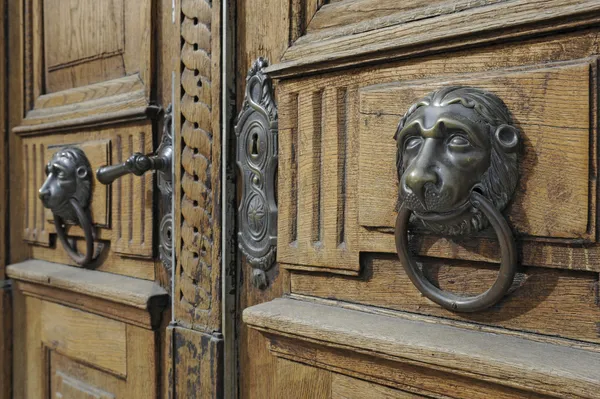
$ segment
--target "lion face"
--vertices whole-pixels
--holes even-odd
[[[91,167],[83,151],[74,147],[69,147],[59,151],[55,154],[46,166],[47,179],[39,190],[39,196],[42,202],[45,207],[51,209],[53,213],[70,222],[76,221],[76,215],[70,203],[71,198],[77,200],[82,207],[87,207],[90,198],[91,180]]]
[[[399,203],[411,210],[420,222],[433,232],[450,235],[457,235],[479,230],[487,226],[487,220],[471,205],[470,196],[474,189],[487,196],[500,211],[507,203],[516,185],[516,156],[514,152],[519,140],[518,129],[507,123],[502,123],[502,119],[510,118],[502,101],[492,94],[479,89],[460,87],[453,87],[434,92],[411,107],[400,123],[396,136],[398,153]]]

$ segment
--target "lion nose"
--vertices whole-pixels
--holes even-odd
[[[429,142],[426,141],[418,156],[406,171],[404,180],[405,188],[416,196],[425,208],[425,188],[428,183],[435,185],[438,185],[438,176],[434,169],[434,162],[435,146],[433,141]]]
[[[49,198],[50,194],[50,193],[48,190],[40,189],[38,195],[39,193],[39,198],[44,202]]]
[[[428,168],[416,167],[409,171],[405,179],[405,183],[409,190],[413,192],[414,196],[415,194],[424,206],[425,204],[425,194],[424,190],[427,183],[430,183],[436,186],[438,182],[437,175]]]
[[[51,196],[51,192],[48,186],[49,186],[49,179],[47,179],[39,190],[38,193],[39,198],[45,203],[49,198]]]

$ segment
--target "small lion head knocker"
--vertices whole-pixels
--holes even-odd
[[[92,170],[89,162],[85,154],[81,149],[74,147],[69,147],[56,152],[46,166],[46,172],[47,178],[39,191],[39,196],[45,207],[50,209],[53,213],[68,222],[77,222],[77,217],[76,212],[70,202],[71,199],[75,199],[81,208],[87,208],[90,200],[92,180]]]
[[[474,87],[451,86],[434,91],[412,105],[400,121],[395,136],[397,143],[397,160],[396,165],[399,181],[398,203],[399,211],[396,227],[396,236],[398,253],[413,283],[429,298],[447,308],[459,311],[475,311],[491,306],[502,298],[512,283],[516,269],[516,252],[511,230],[501,213],[511,198],[518,181],[517,155],[520,142],[520,131],[514,125],[508,109],[502,100],[494,94]],[[425,279],[408,253],[407,244],[408,219],[437,234],[453,236],[470,234],[482,230],[490,223],[498,234],[503,259],[499,278],[491,289],[476,297],[461,297],[441,291]]]
[[[47,177],[39,192],[39,196],[44,206],[52,211],[57,234],[66,251],[77,264],[84,265],[90,263],[95,257],[93,253],[93,231],[90,213],[88,208],[91,196],[92,180],[92,171],[91,166],[85,154],[81,149],[74,147],[65,147],[54,154],[46,166]],[[82,255],[75,249],[74,245],[68,242],[65,229],[67,223],[79,224],[84,231],[87,251]]]

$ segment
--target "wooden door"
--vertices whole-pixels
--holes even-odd
[[[88,265],[79,265],[67,252],[57,236],[53,212],[43,206],[38,191],[46,178],[45,168],[56,152],[69,146],[82,149],[94,173],[101,166],[122,164],[134,153],[151,154],[161,142],[163,135],[172,135],[170,117],[180,110],[174,76],[179,81],[179,25],[172,3],[147,0],[28,0],[6,2],[8,9],[8,63],[8,175],[9,205],[9,264],[5,273],[12,281],[12,375],[12,398],[154,398],[162,395],[164,371],[168,362],[165,328],[170,321],[171,257],[164,251],[171,246],[172,230],[163,217],[171,211],[170,201],[165,203],[159,190],[165,186],[152,171],[139,176],[127,174],[110,184],[102,184],[92,172],[90,210],[97,258]],[[68,237],[80,251],[84,250],[85,233],[79,225],[67,228]],[[3,380],[3,386],[10,390],[10,380]]]
[[[254,0],[236,2],[237,109],[241,109],[247,70],[259,56],[271,62],[263,71],[274,80],[278,111],[279,141],[277,262],[269,272],[268,288],[253,286],[251,264],[243,263],[240,278],[239,391],[242,398],[405,398],[414,397],[489,398],[540,397],[597,398],[600,370],[598,286],[600,263],[597,240],[597,197],[598,21],[600,6],[597,1],[383,1],[361,0],[311,1]],[[425,94],[452,85],[476,87],[495,94],[505,103],[523,140],[518,162],[519,179],[511,201],[503,213],[515,237],[519,267],[513,285],[503,299],[489,308],[468,314],[446,309],[426,298],[414,285],[397,257],[394,232],[399,204],[395,133],[405,112]],[[492,230],[458,239],[417,229],[413,238],[414,253],[438,288],[464,295],[480,294],[493,284],[498,275],[499,243]]]

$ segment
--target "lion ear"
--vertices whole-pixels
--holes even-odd
[[[76,171],[78,177],[83,179],[84,178],[87,176],[87,170],[85,166],[79,166]]]
[[[494,134],[494,138],[503,149],[503,150],[507,152],[511,152],[515,151],[518,147],[519,141],[519,130],[515,127],[511,125],[501,124],[496,130]]]

